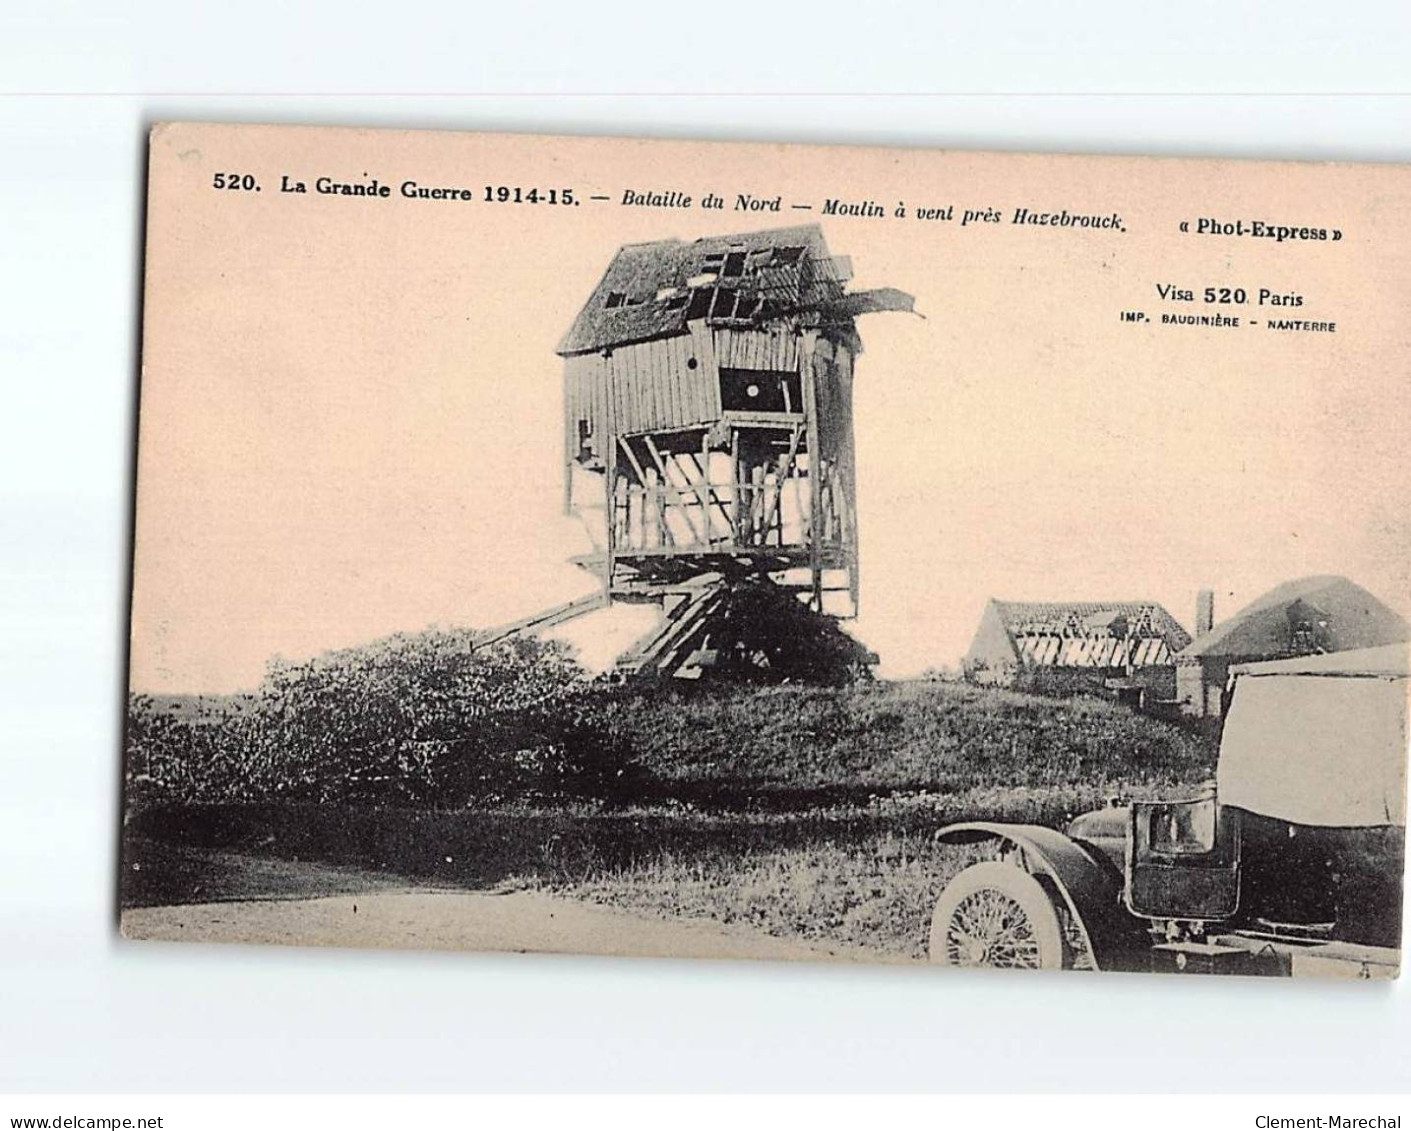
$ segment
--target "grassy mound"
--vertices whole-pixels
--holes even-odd
[[[875,795],[924,791],[949,794],[978,789],[1158,785],[1197,781],[1213,772],[1216,749],[1207,737],[1112,703],[1089,699],[1050,699],[951,682],[870,683],[841,688],[701,689],[695,692],[637,691],[604,692],[588,709],[595,728],[613,745],[630,750],[632,759],[663,795],[699,801],[817,804],[864,801]]]

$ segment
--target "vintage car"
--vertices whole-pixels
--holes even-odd
[[[978,822],[943,827],[936,835],[940,842],[979,845],[985,858],[958,873],[937,899],[930,934],[930,961],[944,965],[1289,975],[1320,974],[1386,979],[1398,975],[1405,830],[1408,657],[1406,646],[1394,646],[1232,666],[1216,781],[1181,800],[1112,802],[1111,806],[1074,818],[1064,832],[1041,826]]]

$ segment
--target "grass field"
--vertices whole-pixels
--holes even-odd
[[[985,818],[1057,825],[1115,792],[1146,796],[1178,791],[1212,774],[1215,752],[1207,739],[1098,700],[1051,700],[954,684],[920,682],[865,685],[843,689],[699,690],[691,693],[604,690],[589,706],[596,730],[630,769],[615,797],[451,808],[287,803],[147,803],[130,815],[123,896],[130,905],[196,901],[219,889],[238,899],[253,887],[231,861],[315,862],[462,888],[537,888],[662,916],[706,917],[775,935],[865,947],[887,954],[919,955],[932,902],[948,877],[970,860],[969,850],[934,845],[933,831],[951,821]]]

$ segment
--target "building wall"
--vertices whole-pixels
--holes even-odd
[[[1170,664],[1156,665],[1136,669],[1132,678],[1143,685],[1147,690],[1149,700],[1171,701],[1176,697],[1176,669],[1174,663]]]
[[[962,663],[967,678],[974,682],[1006,686],[1012,685],[1017,675],[1018,657],[1013,644],[994,601],[988,601],[985,607],[974,637]]]
[[[1000,663],[992,666],[980,664],[965,667],[965,675],[968,681],[981,686],[1014,687],[1020,673],[1017,663]]]
[[[1176,669],[1176,697],[1182,713],[1194,717],[1205,717],[1205,685],[1202,665],[1198,659],[1178,659]]]
[[[1087,694],[1105,696],[1110,694],[1105,681],[1117,679],[1129,679],[1143,687],[1149,700],[1170,700],[1176,696],[1176,668],[1172,665],[1152,665],[1135,669],[1129,678],[1124,668],[1033,666],[1019,669],[1012,684],[1015,688],[1045,695],[1064,696]]]
[[[1176,669],[1176,698],[1183,714],[1198,718],[1217,718],[1223,713],[1223,696],[1231,659],[1217,656],[1204,656],[1179,659]]]

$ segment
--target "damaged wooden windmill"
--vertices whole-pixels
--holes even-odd
[[[878,660],[837,624],[858,612],[859,572],[852,396],[855,358],[862,351],[854,320],[860,313],[913,310],[913,296],[891,288],[849,293],[850,261],[830,254],[817,224],[738,235],[622,246],[556,351],[564,358],[565,510],[583,519],[595,549],[575,561],[601,578],[600,593],[529,619],[521,627],[539,628],[613,602],[651,602],[663,608],[658,625],[616,661],[623,678],[709,678],[836,683],[866,675]]]

